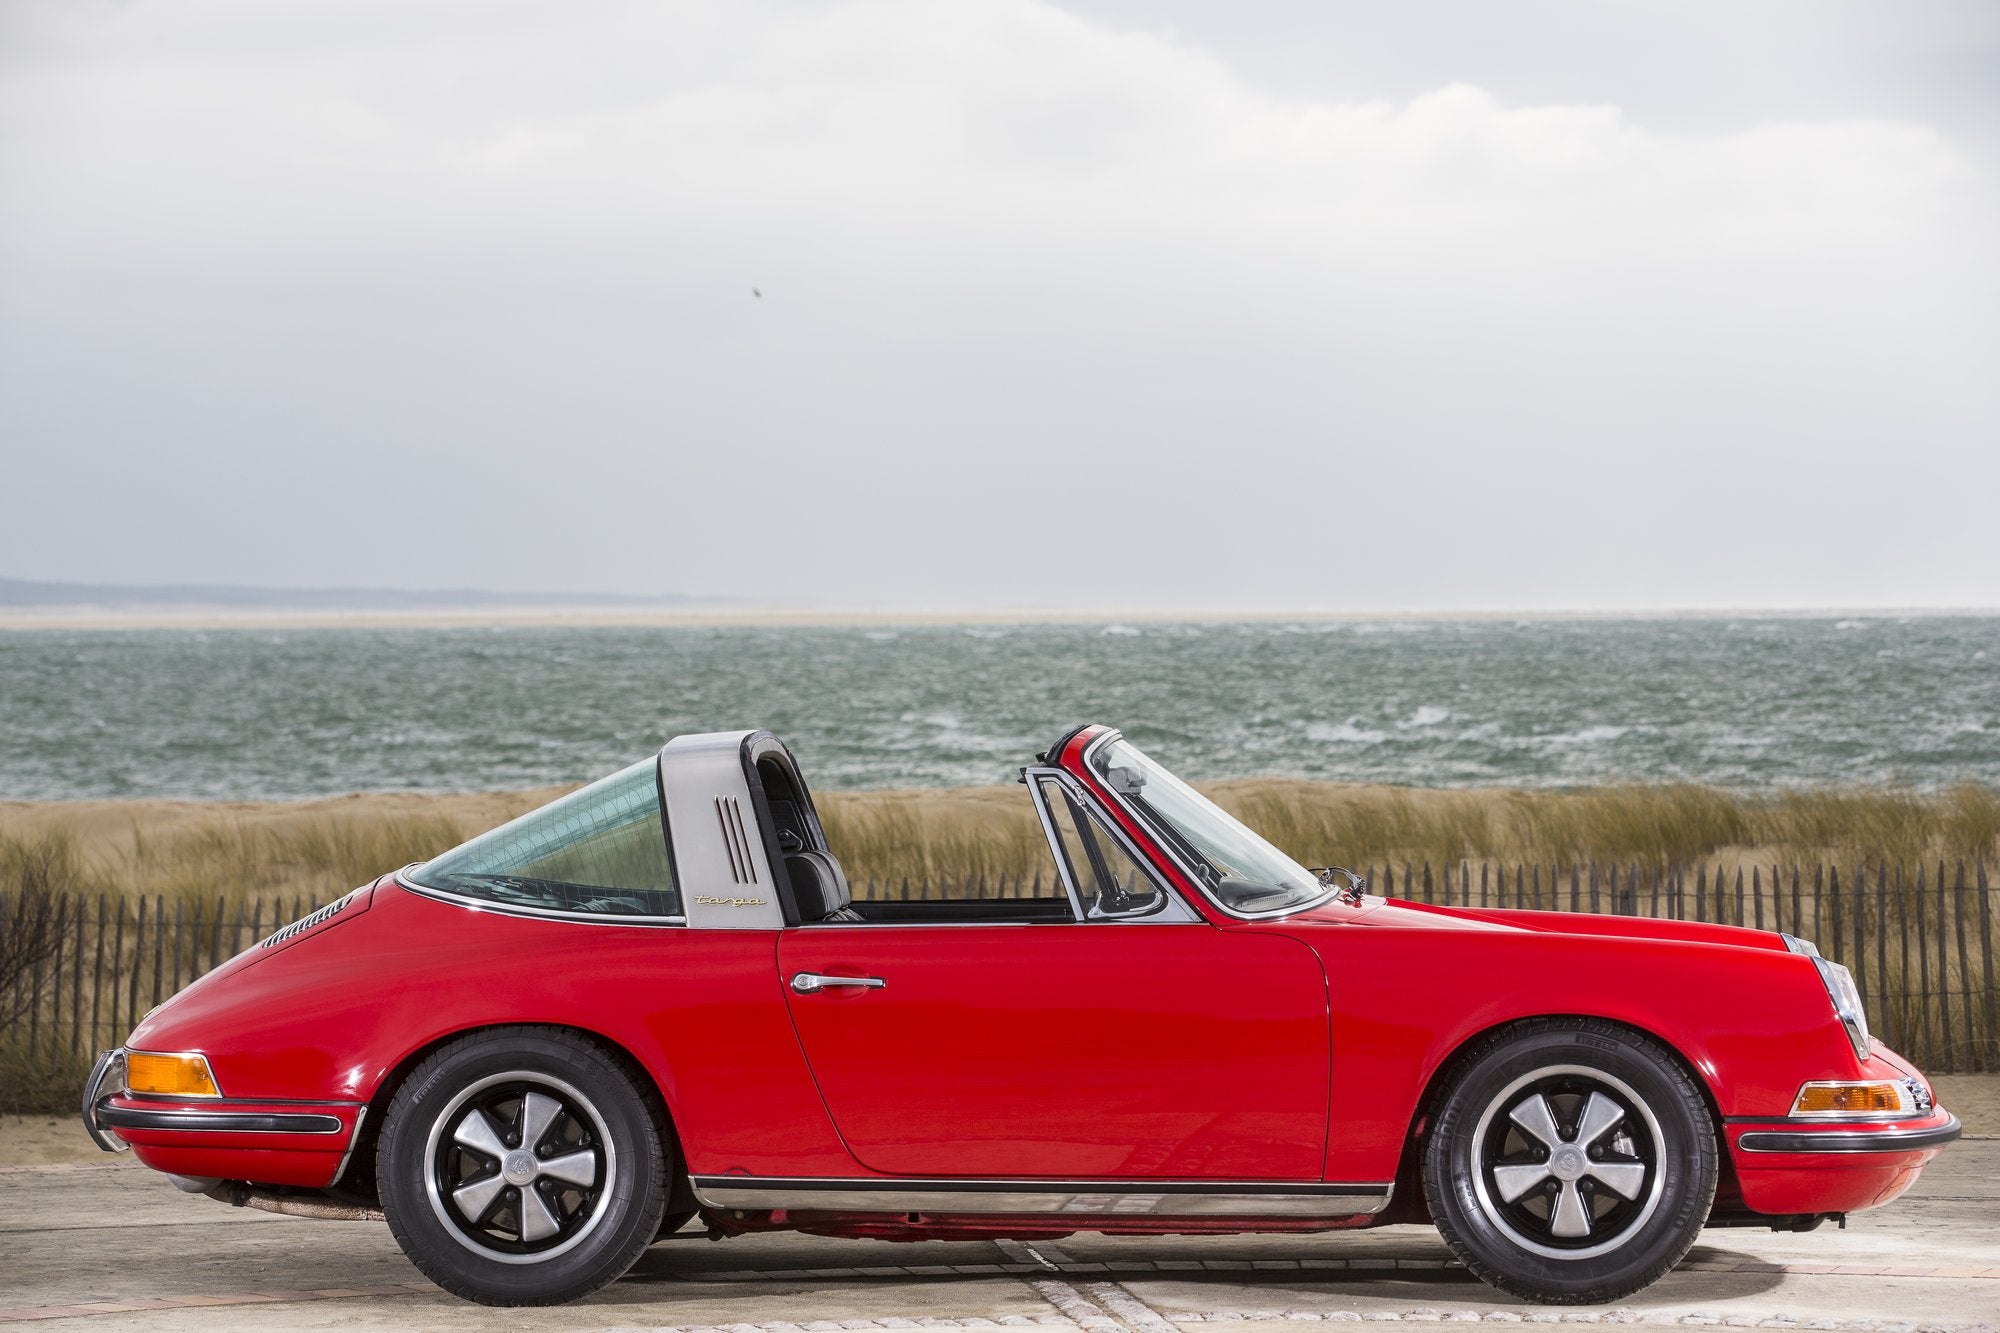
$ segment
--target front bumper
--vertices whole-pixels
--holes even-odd
[[[82,1113],[85,1129],[102,1150],[116,1152],[130,1148],[145,1165],[173,1175],[324,1188],[338,1181],[360,1136],[366,1105],[350,1102],[276,1102],[223,1098],[193,1100],[133,1094],[123,1091],[123,1049],[101,1053],[85,1086]]]
[[[1932,1157],[1962,1134],[1959,1120],[1936,1102],[1930,1085],[1911,1064],[1877,1040],[1858,1073],[1862,1078],[1913,1081],[1922,1089],[1916,1113],[1888,1119],[1817,1119],[1795,1116],[1734,1118],[1725,1123],[1725,1140],[1744,1206],[1754,1213],[1798,1215],[1856,1212],[1890,1203],[1912,1186]]]
[[[1890,1122],[1812,1124],[1798,1120],[1762,1120],[1727,1124],[1725,1134],[1744,1207],[1755,1213],[1786,1215],[1858,1212],[1887,1204],[1909,1189],[1935,1154],[1962,1134],[1959,1119],[1940,1108],[1921,1119]]]

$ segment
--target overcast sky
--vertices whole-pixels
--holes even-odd
[[[371,0],[10,0],[0,11],[0,577],[686,593],[845,604],[1395,608],[2000,604],[2000,7],[1985,0],[1528,0],[1513,2],[883,0],[824,4]]]

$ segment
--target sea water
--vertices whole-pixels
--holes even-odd
[[[1267,774],[1434,786],[1553,786],[1676,778],[1759,788],[1829,783],[2000,781],[2000,617],[1820,617],[758,627],[69,631],[0,631],[0,798],[296,798],[357,790],[498,790],[594,779],[682,732],[765,726],[792,743],[814,784],[828,789],[1002,783],[1067,728],[1087,720],[1114,724],[1159,759],[1197,779]]]

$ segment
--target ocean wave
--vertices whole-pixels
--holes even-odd
[[[1618,740],[1640,728],[1634,726],[1611,724],[1596,724],[1575,731],[1538,736],[1534,738],[1539,744],[1558,747],[1596,745]]]
[[[1306,726],[1305,733],[1308,739],[1325,744],[1346,744],[1366,746],[1379,744],[1389,739],[1386,732],[1358,726],[1355,717],[1338,724],[1313,723]]]

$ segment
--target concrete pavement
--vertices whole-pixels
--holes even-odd
[[[177,1193],[160,1177],[126,1161],[0,1169],[0,1319],[57,1328],[229,1331],[236,1328],[681,1329],[783,1325],[812,1330],[1011,1325],[1137,1333],[1352,1321],[1771,1325],[1821,1329],[1972,1328],[2000,1325],[2000,1139],[1967,1139],[1947,1150],[1910,1195],[1889,1208],[1853,1217],[1847,1230],[1791,1235],[1737,1229],[1708,1231],[1677,1272],[1613,1309],[1536,1307],[1487,1287],[1451,1263],[1434,1230],[1414,1227],[1315,1236],[1112,1238],[1081,1234],[1054,1243],[970,1242],[903,1244],[767,1234],[712,1243],[692,1232],[655,1245],[625,1279],[584,1302],[554,1310],[506,1311],[474,1306],[437,1291],[408,1265],[383,1225],[281,1218]]]

